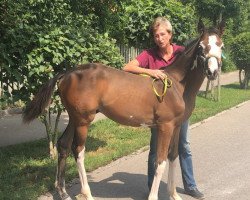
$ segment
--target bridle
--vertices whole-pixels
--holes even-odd
[[[206,57],[203,51],[203,48],[200,44],[198,47],[198,51],[196,59],[197,61],[196,60],[197,66],[198,66],[202,67],[203,73],[203,74],[207,76],[208,74],[208,59],[210,59]]]

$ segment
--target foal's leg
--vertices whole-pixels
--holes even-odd
[[[168,191],[170,195],[170,199],[173,200],[182,200],[182,199],[178,194],[176,191],[176,180],[175,173],[176,175],[175,171],[176,172],[177,159],[173,160],[175,161],[169,161],[169,165],[168,182]]]
[[[155,173],[153,182],[150,193],[148,199],[149,200],[157,200],[158,198],[158,193],[160,182],[166,166],[166,160],[169,146],[171,138],[173,131],[173,125],[169,123],[167,124],[160,124],[158,127],[157,149],[157,159],[156,163],[157,167]]]
[[[86,125],[81,125],[76,128],[76,131],[74,137],[72,148],[78,168],[79,175],[81,184],[81,192],[84,196],[86,200],[94,200],[92,196],[90,188],[88,183],[87,176],[84,164],[85,152],[85,142],[86,142],[88,126]]]
[[[169,158],[169,164],[168,181],[168,190],[170,197],[171,200],[181,200],[181,197],[177,194],[176,189],[176,177],[175,175],[177,163],[178,151],[179,139],[180,127],[176,127],[173,134],[174,134],[171,142],[168,156]]]
[[[70,120],[69,123],[67,127],[62,135],[59,139],[57,144],[58,154],[58,161],[56,179],[55,186],[62,200],[71,200],[70,196],[67,193],[65,187],[65,172],[66,158],[68,157],[70,150],[74,134],[74,127]]]

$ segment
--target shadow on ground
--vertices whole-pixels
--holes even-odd
[[[90,177],[88,177],[89,181],[90,189],[91,187],[92,194],[95,199],[124,199],[143,200],[147,199],[148,195],[147,180],[147,176],[142,174],[134,174],[123,172],[119,172],[112,175],[112,176],[99,182],[93,182]],[[170,200],[167,191],[167,185],[165,182],[161,182],[159,193],[159,199]],[[80,192],[80,185],[78,180],[77,184],[74,188],[74,191],[67,190],[72,199],[77,199],[75,198]],[[177,192],[180,194],[184,194],[184,189],[177,187]],[[53,199],[58,200],[59,196],[57,194],[53,194]]]

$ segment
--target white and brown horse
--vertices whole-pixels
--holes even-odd
[[[93,120],[98,111],[104,114],[111,119],[124,125],[133,126],[137,126],[146,125],[150,127],[157,126],[158,132],[157,158],[156,163],[157,167],[153,183],[148,199],[153,200],[158,199],[158,190],[161,178],[165,168],[167,157],[170,163],[168,182],[168,189],[171,199],[177,200],[181,199],[176,192],[174,174],[178,152],[178,145],[180,126],[184,120],[189,118],[194,108],[196,95],[206,75],[211,79],[215,79],[221,60],[221,49],[223,45],[221,38],[224,28],[221,23],[217,28],[205,28],[202,22],[199,22],[198,28],[200,32],[200,37],[187,46],[185,51],[179,55],[175,62],[170,66],[165,69],[165,72],[172,81],[172,86],[164,97],[163,101],[160,102],[152,90],[152,82],[151,78],[136,75],[99,64],[89,64],[81,65],[76,68],[55,77],[42,87],[31,103],[26,107],[23,117],[25,122],[29,122],[39,116],[50,103],[50,99],[57,82],[59,93],[63,104],[68,112],[69,118],[69,123],[66,129],[58,141],[58,163],[56,179],[56,188],[62,199],[71,199],[67,193],[65,187],[65,179],[64,179],[66,159],[72,149],[77,163],[81,185],[81,193],[85,196],[87,200],[93,200],[88,182],[84,164],[85,150],[85,144],[87,136],[88,127]],[[156,88],[162,89],[163,85],[162,81],[156,81]]]

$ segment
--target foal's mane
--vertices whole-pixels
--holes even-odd
[[[192,59],[192,55],[196,53],[196,50],[198,46],[200,41],[200,37],[198,37],[198,38],[186,41],[184,46],[185,48],[185,50],[177,55],[177,56],[173,63],[169,65],[170,66],[164,68],[164,71],[168,72],[169,70],[173,69],[178,66],[179,66],[179,61],[180,63],[181,59]]]
[[[198,38],[194,39],[190,39],[185,41],[184,44],[185,50],[187,50],[193,46],[195,43],[196,45],[196,43],[198,39]]]

